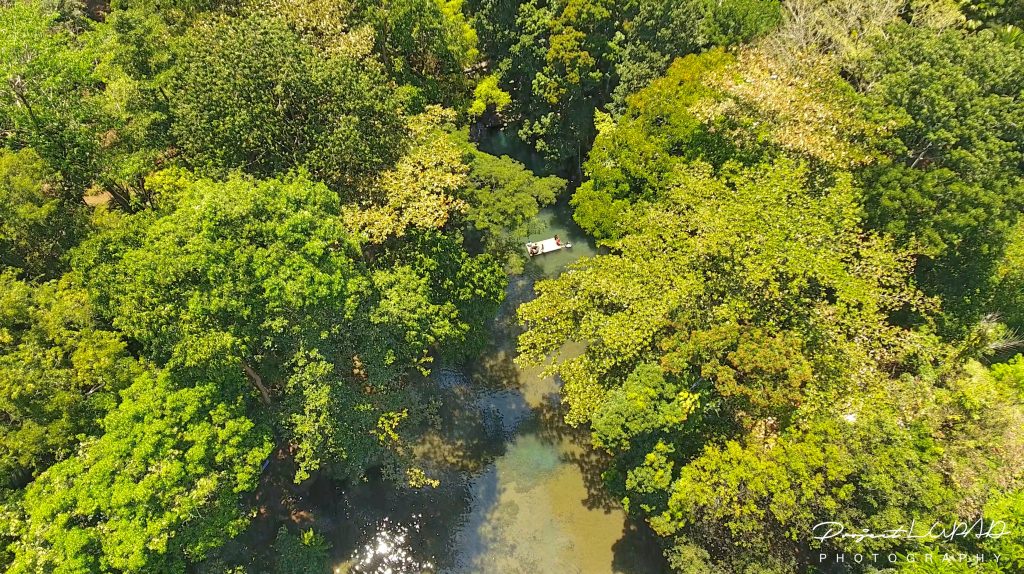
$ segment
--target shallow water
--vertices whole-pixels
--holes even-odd
[[[439,428],[417,445],[415,452],[428,474],[442,481],[438,488],[406,489],[378,480],[340,492],[343,528],[336,528],[331,538],[339,558],[336,571],[395,573],[414,572],[561,573],[664,572],[664,563],[650,533],[629,521],[617,503],[608,498],[600,482],[601,456],[587,447],[587,434],[562,424],[557,380],[539,377],[540,368],[521,369],[513,363],[516,328],[513,310],[532,295],[535,280],[558,275],[573,260],[596,253],[594,245],[572,222],[565,205],[542,210],[528,239],[532,241],[558,235],[574,248],[532,258],[523,274],[510,281],[506,300],[494,322],[492,348],[471,365],[438,367],[431,377],[442,397]],[[567,347],[567,353],[582,351]]]

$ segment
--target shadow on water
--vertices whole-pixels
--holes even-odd
[[[534,173],[538,175],[560,175],[550,170],[542,155],[515,135],[499,128],[485,128],[477,144],[479,149],[486,153],[497,156],[507,156],[521,163]]]
[[[588,509],[599,510],[609,513],[621,509],[621,505],[611,494],[605,486],[602,474],[608,463],[609,457],[601,451],[587,446],[590,440],[590,432],[584,427],[573,427],[567,424],[564,419],[565,409],[559,401],[542,404],[537,410],[537,434],[551,444],[564,444],[579,445],[562,454],[562,460],[576,466],[583,480],[586,491],[586,498],[582,501]]]
[[[587,572],[663,572],[666,568],[658,546],[646,527],[633,524],[603,486],[601,474],[606,455],[589,448],[589,431],[565,425],[559,394],[560,386],[556,379],[541,376],[540,368],[521,368],[514,363],[515,339],[520,330],[514,319],[515,308],[533,297],[534,282],[559,275],[573,260],[596,253],[593,243],[570,221],[568,205],[563,204],[544,210],[536,219],[530,241],[558,235],[575,247],[531,259],[524,274],[510,281],[506,301],[493,325],[492,347],[476,362],[463,368],[474,392],[479,393],[478,406],[498,411],[506,439],[505,451],[488,463],[482,472],[470,479],[470,507],[465,521],[455,537],[445,572]],[[579,346],[568,345],[563,350],[568,357],[583,350]]]
[[[655,534],[648,527],[639,525],[633,520],[625,519],[621,536],[613,545],[613,554],[612,571],[621,574],[670,574],[671,570],[663,557],[660,543]]]

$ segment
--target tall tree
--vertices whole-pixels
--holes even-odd
[[[731,0],[723,2],[704,0],[688,0],[683,2],[664,0],[636,0],[636,13],[623,24],[624,40],[621,46],[621,55],[616,67],[619,83],[615,88],[614,99],[615,108],[620,111],[624,108],[626,98],[663,74],[673,59],[714,46],[729,46],[749,41],[765,34],[779,24],[781,12],[779,3],[773,0]]]
[[[1024,98],[1024,58],[1019,51],[993,38],[990,33],[968,34],[959,30],[934,31],[902,24],[891,26],[885,38],[876,41],[875,56],[858,71],[857,82],[865,93],[870,111],[891,127],[888,134],[874,140],[886,159],[865,171],[870,226],[884,230],[903,241],[918,240],[926,256],[919,263],[918,272],[925,290],[944,297],[951,326],[960,329],[976,320],[985,310],[991,297],[987,284],[1007,242],[1008,234],[1024,202]]]
[[[1010,235],[1010,240],[1004,255],[996,269],[993,280],[995,296],[993,308],[1006,323],[1009,327],[1017,332],[1024,332],[1024,221],[1019,220]]]
[[[124,393],[122,403],[103,420],[103,435],[84,445],[77,455],[51,467],[27,488],[23,501],[24,521],[16,525],[20,538],[13,546],[15,556],[10,572],[104,572],[184,572],[186,564],[203,558],[207,552],[243,530],[248,521],[239,504],[240,495],[255,488],[261,462],[271,451],[270,437],[244,416],[241,401],[223,398],[223,387],[242,384],[238,374],[183,382],[162,371],[142,373]]]
[[[419,96],[427,103],[459,106],[466,101],[470,85],[465,71],[479,61],[478,37],[476,29],[470,24],[463,12],[463,0],[387,0],[383,2],[371,2],[359,0],[360,19],[366,22],[373,28],[376,51],[381,57],[386,69],[398,83],[415,87],[419,92]]]
[[[548,158],[557,167],[578,167],[594,135],[593,108],[607,100],[613,80],[614,66],[612,42],[615,34],[615,18],[612,3],[606,0],[566,0],[543,5],[534,1],[520,8],[519,22],[522,32],[502,75],[519,78],[511,91],[522,119],[519,135]]]
[[[236,175],[221,183],[172,171],[153,176],[149,185],[158,192],[159,209],[125,217],[84,244],[75,255],[75,267],[103,315],[156,362],[178,368],[228,368],[248,376],[252,395],[267,404],[283,435],[311,442],[302,448],[335,455],[322,461],[328,469],[343,476],[360,474],[375,457],[388,454],[363,440],[372,435],[379,418],[404,408],[406,377],[411,368],[427,368],[435,348],[456,352],[471,333],[481,328],[501,299],[504,284],[500,269],[488,256],[472,257],[463,250],[459,237],[428,230],[409,231],[400,242],[387,235],[375,244],[346,229],[338,195],[298,174],[282,180],[259,181]],[[321,458],[304,457],[300,476],[321,466]],[[367,241],[366,256],[359,246]],[[322,440],[335,446],[318,447]]]
[[[16,152],[0,148],[0,265],[17,269],[25,277],[33,279],[54,278],[63,270],[65,253],[82,239],[89,227],[85,207],[80,200],[68,200],[61,194],[59,179],[33,150],[27,148]]]
[[[100,135],[104,130],[104,119],[97,111],[94,100],[88,97],[88,93],[101,87],[92,73],[91,54],[80,46],[69,28],[58,21],[59,14],[48,7],[48,3],[35,0],[17,0],[0,7],[0,29],[5,31],[0,41],[0,75],[4,84],[0,87],[0,121],[6,145],[13,148],[33,147],[49,165],[63,176],[62,182],[69,199],[80,197],[90,183],[97,169],[101,146]]]
[[[1024,26],[1024,7],[1012,0],[966,0],[961,2],[964,11],[968,18],[977,23],[993,27],[1010,25],[1019,28]]]
[[[10,271],[0,273],[0,376],[0,461],[0,488],[21,487],[52,464],[74,454],[81,437],[95,435],[99,430],[98,423],[105,413],[116,405],[118,392],[129,384],[139,369],[136,361],[129,356],[126,345],[117,334],[101,327],[85,293],[65,283],[51,283],[35,286],[19,281]]]
[[[401,155],[405,131],[398,101],[379,64],[369,56],[359,60],[346,53],[319,54],[282,20],[255,15],[239,18],[219,16],[197,23],[179,43],[177,66],[170,95],[174,137],[191,166],[220,175],[237,168],[256,175],[269,176],[302,167],[315,177],[342,192],[387,166]]]
[[[612,102],[616,112],[623,109],[626,97],[663,73],[673,59],[715,45],[727,46],[751,40],[771,30],[780,20],[779,4],[773,0],[687,0],[681,3],[658,0],[630,0],[619,4],[594,0],[535,2],[471,2],[478,28],[487,31],[484,49],[493,60],[514,103],[509,116],[515,120],[520,137],[545,155],[554,167],[579,174],[580,165],[595,135],[594,111]]]

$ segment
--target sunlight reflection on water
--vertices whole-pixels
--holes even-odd
[[[409,543],[410,531],[420,532],[422,515],[416,514],[411,525],[398,524],[385,517],[381,522],[372,538],[352,556],[349,562],[349,572],[360,574],[395,574],[411,572],[429,572],[435,570],[435,565],[416,556]],[[344,571],[339,567],[334,570],[339,573]]]

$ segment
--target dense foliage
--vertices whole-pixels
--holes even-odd
[[[474,358],[486,345],[510,276],[527,269],[522,245],[541,209],[563,198],[602,250],[535,286],[537,297],[520,306],[519,362],[559,376],[564,421],[588,432],[605,491],[654,532],[671,569],[695,574],[831,571],[818,557],[844,553],[1001,555],[980,565],[845,563],[850,570],[1017,572],[1024,567],[1024,490],[1024,363],[1015,334],[1024,328],[1024,19],[1021,3],[1009,0],[387,0],[175,0],[5,0],[0,8],[0,560],[10,572],[241,572],[228,542],[243,534],[263,541],[250,565],[277,572],[331,571],[331,545],[321,533],[275,515],[311,484],[344,488],[376,476],[421,489],[438,481],[416,456],[415,442],[441,421],[426,378],[436,366]],[[1008,536],[927,540],[813,536],[816,523],[831,521],[870,531],[980,516],[1012,525]],[[484,153],[477,144],[498,130],[515,139],[516,158]]]
[[[23,543],[16,545],[11,572],[152,571],[180,571],[188,560],[197,560],[245,527],[247,521],[238,504],[238,493],[254,488],[259,472],[259,462],[270,453],[271,439],[242,414],[241,404],[220,402],[222,382],[200,383],[177,390],[166,373],[145,373],[126,390],[118,407],[103,420],[103,435],[83,445],[78,454],[51,467],[27,488],[24,499]]]
[[[529,330],[520,340],[523,361],[540,362],[570,340],[586,344],[584,355],[556,361],[571,424],[590,423],[594,444],[616,457],[605,479],[628,507],[648,515],[656,532],[674,539],[670,553],[694,571],[743,571],[757,564],[775,571],[791,571],[811,552],[882,550],[874,545],[810,548],[807,534],[822,517],[875,530],[906,516],[928,523],[974,506],[1004,478],[987,470],[1021,463],[1001,450],[1020,440],[1013,428],[1021,415],[1016,394],[1019,378],[993,382],[978,363],[961,362],[961,350],[943,345],[922,330],[912,331],[891,322],[889,317],[908,308],[925,315],[934,306],[907,282],[911,259],[885,238],[863,234],[850,174],[820,184],[799,162],[780,160],[747,169],[728,162],[716,178],[709,165],[696,162],[672,172],[658,201],[623,214],[624,237],[611,245],[616,253],[580,263],[558,280],[538,286],[539,298],[519,308]]]
[[[474,80],[463,71],[477,63],[476,34],[456,1],[355,5],[324,10],[285,0],[247,3],[117,1],[90,14],[73,3],[18,0],[0,5],[2,72],[0,175],[0,432],[4,557],[14,571],[184,571],[211,557],[220,564],[217,548],[249,527],[254,490],[265,489],[271,455],[287,460],[296,483],[321,475],[343,483],[373,472],[435,483],[414,465],[407,447],[432,410],[417,389],[437,357],[458,360],[475,351],[504,294],[507,269],[520,269],[526,223],[565,186],[559,177],[537,178],[516,161],[480,153],[457,125],[469,102]],[[285,531],[275,544],[280,572],[326,562],[326,544],[309,532],[297,538]]]
[[[398,103],[379,65],[371,58],[358,59],[341,52],[326,58],[304,42],[283,21],[252,17],[244,19],[220,17],[193,27],[181,41],[179,62],[171,88],[170,112],[175,119],[173,133],[189,164],[209,172],[237,169],[264,176],[302,167],[318,179],[341,189],[393,162],[401,152],[404,128]]]
[[[794,572],[843,553],[921,552],[923,547],[906,540],[812,539],[815,524],[829,520],[872,532],[969,516],[1017,524],[1020,466],[1021,371],[1015,366],[982,364],[1011,354],[1016,342],[1005,324],[1020,326],[1019,235],[1022,164],[1020,50],[1001,36],[964,27],[930,27],[940,7],[930,6],[911,24],[866,3],[860,18],[795,1],[776,36],[740,52],[713,51],[676,60],[663,76],[625,98],[625,107],[611,116],[596,112],[597,135],[585,166],[585,180],[572,197],[577,222],[601,240],[611,253],[580,261],[559,278],[537,285],[538,298],[519,307],[526,331],[519,339],[521,363],[544,364],[562,380],[567,423],[590,427],[593,444],[613,457],[603,476],[608,488],[666,540],[666,555],[674,568],[686,572]],[[956,539],[923,548],[935,552],[1014,552],[1009,537],[983,543]],[[824,25],[811,37],[802,16],[834,26],[862,26],[863,42],[836,42]],[[584,344],[579,356],[559,356],[566,341]],[[1015,571],[1013,562],[984,566],[991,571]],[[868,561],[854,570],[883,568]]]
[[[613,101],[621,108],[626,96],[661,74],[674,58],[715,45],[730,45],[755,38],[771,30],[779,22],[780,6],[775,0],[629,0],[621,3],[604,0],[511,1],[477,0],[470,3],[479,25],[485,30],[483,48],[500,74],[501,84],[510,94],[513,107],[507,114],[517,128],[521,138],[543,153],[553,164],[577,169],[595,135],[593,109]]]

